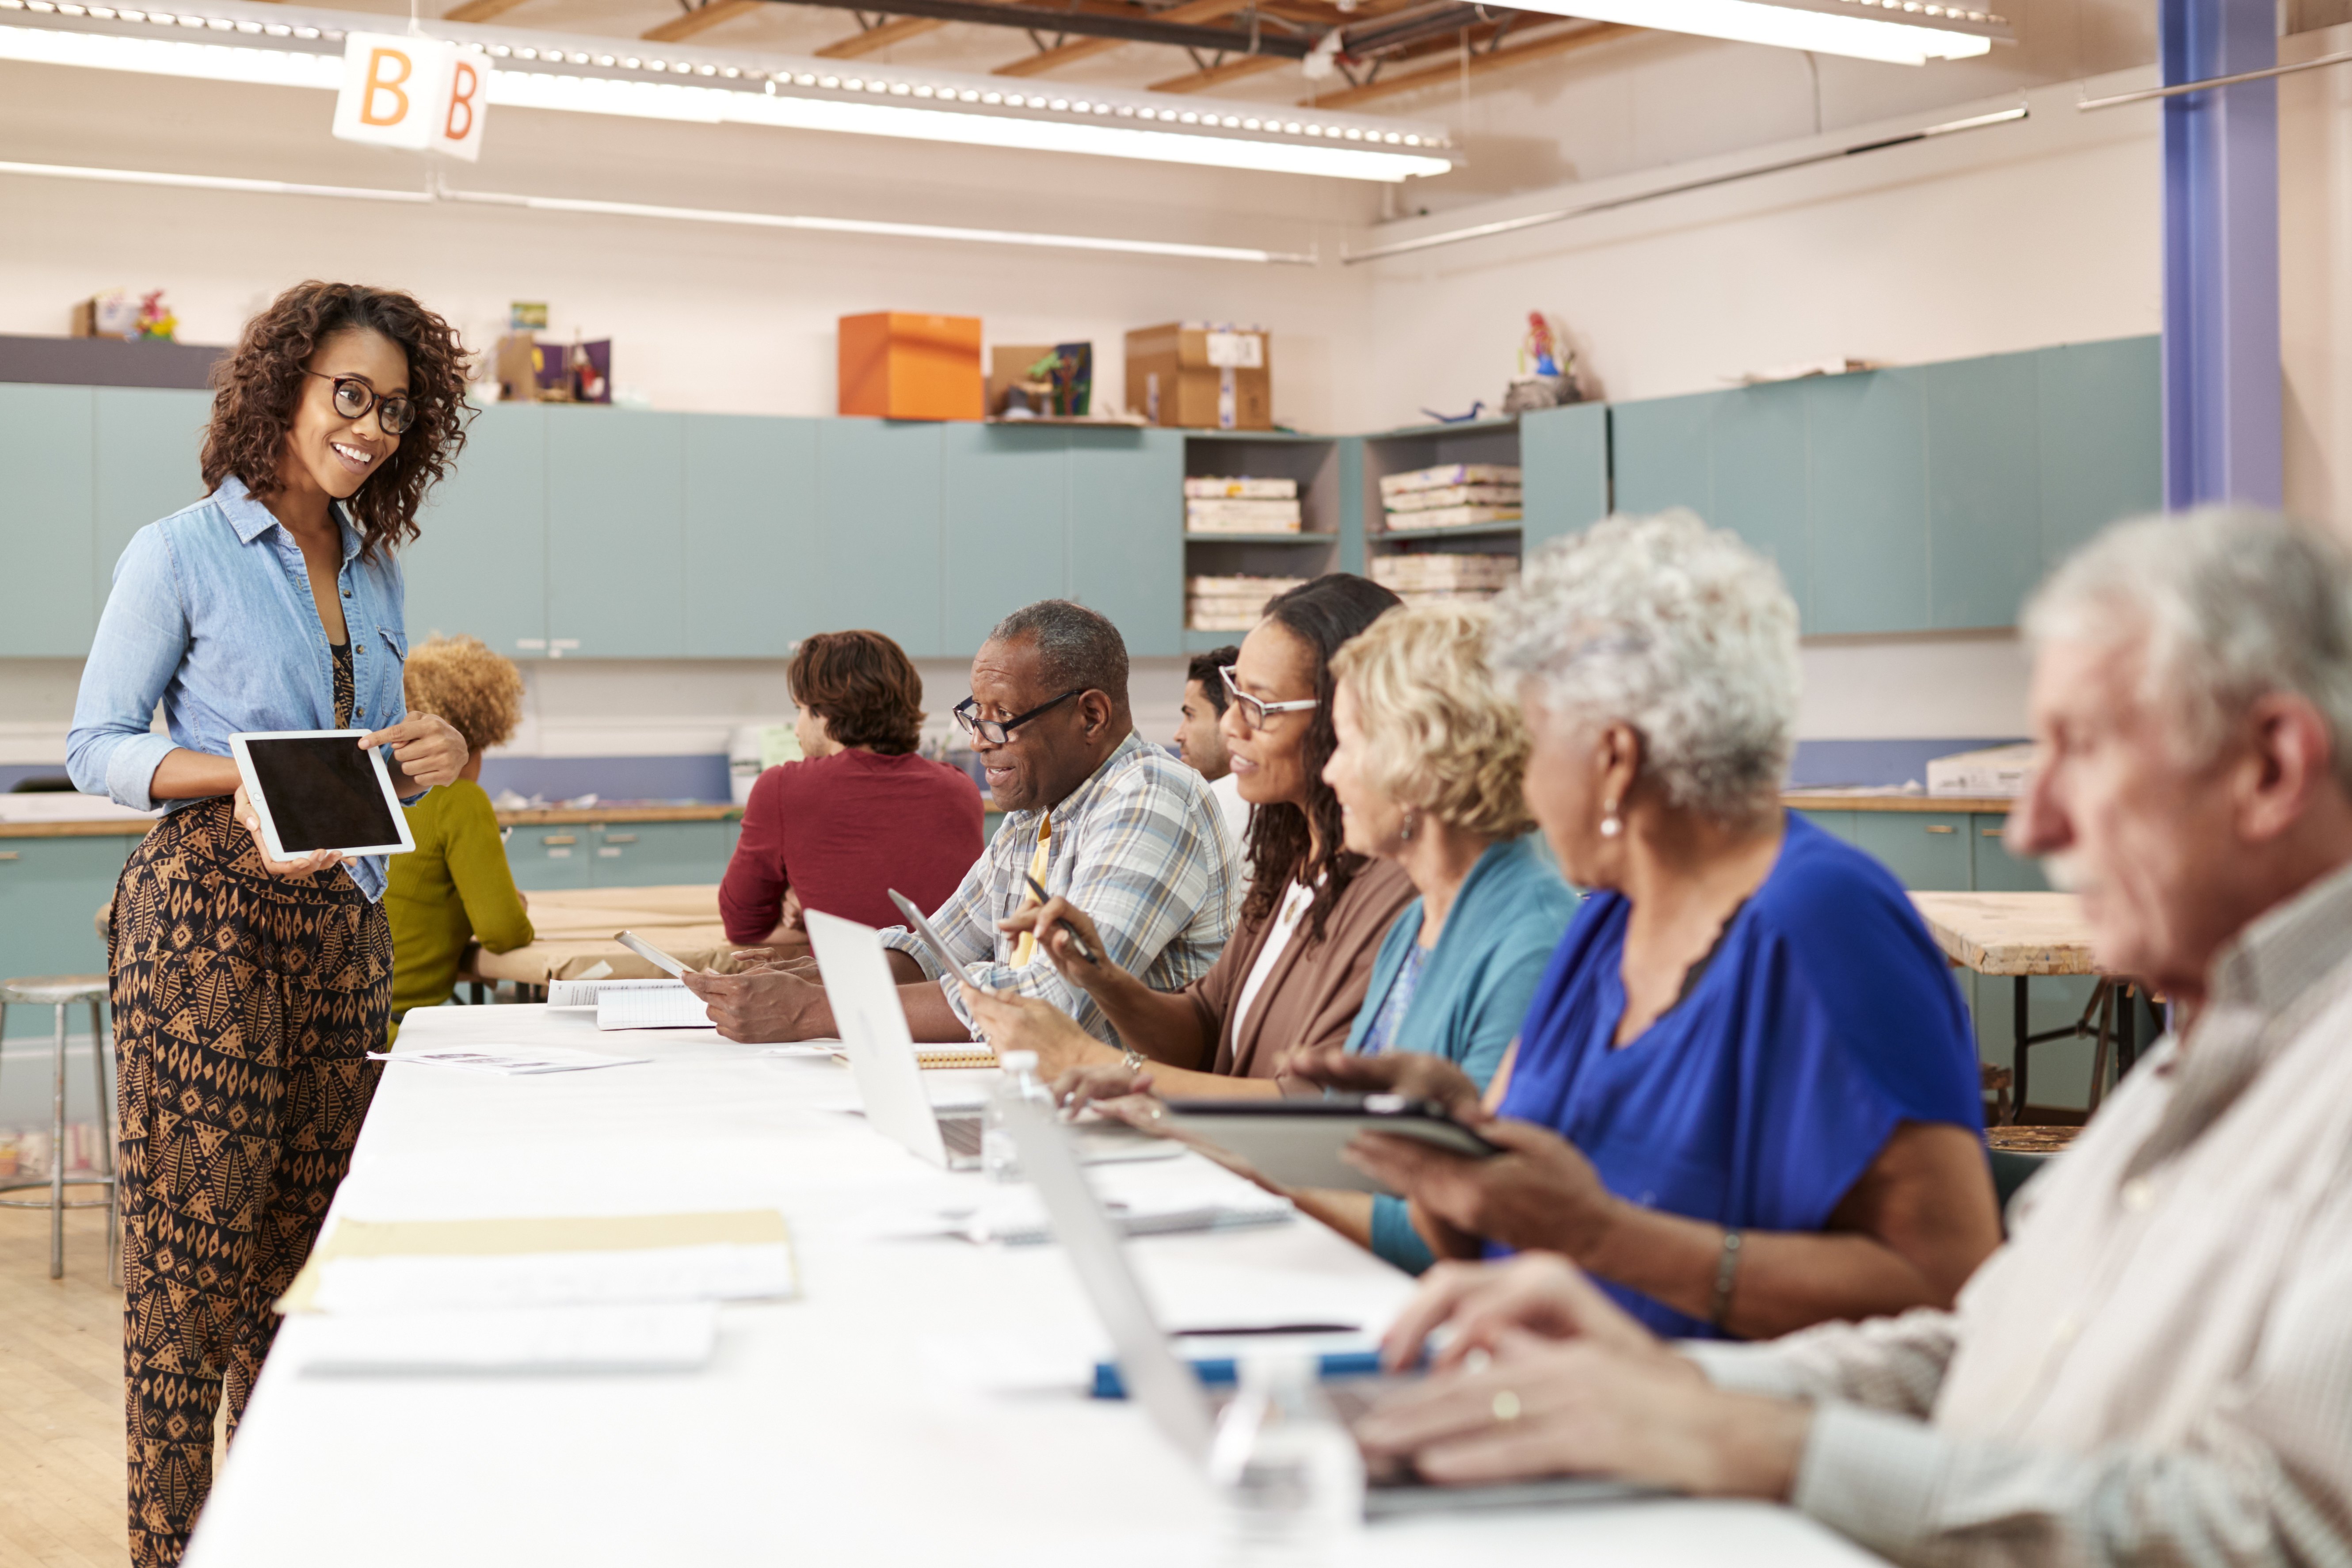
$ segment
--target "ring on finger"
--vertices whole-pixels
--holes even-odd
[[[1494,1420],[1499,1424],[1507,1424],[1518,1418],[1522,1412],[1521,1401],[1516,1392],[1507,1389],[1497,1392],[1493,1397],[1491,1408]]]

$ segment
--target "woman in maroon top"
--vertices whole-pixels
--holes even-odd
[[[944,903],[982,850],[982,812],[978,788],[965,773],[915,754],[922,718],[920,677],[898,644],[877,631],[858,630],[812,635],[795,649],[786,678],[799,710],[794,729],[805,759],[768,769],[754,784],[719,900],[729,940],[745,945],[768,944],[786,924],[787,890],[799,905],[879,927],[903,923],[886,894],[894,888],[927,910]]]

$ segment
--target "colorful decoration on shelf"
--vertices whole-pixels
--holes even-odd
[[[1554,353],[1550,325],[1540,312],[1529,312],[1529,331],[1521,345],[1520,370],[1523,375],[1528,373],[1528,361],[1532,356],[1534,363],[1533,374],[1543,376],[1555,376],[1560,374]]]
[[[158,289],[142,295],[136,325],[130,336],[138,341],[175,342],[177,320],[164,301],[164,290]]]
[[[1502,405],[1505,414],[1517,414],[1579,401],[1580,395],[1574,382],[1574,355],[1560,351],[1561,335],[1541,311],[1529,311],[1528,330],[1518,350],[1518,376],[1508,384]]]

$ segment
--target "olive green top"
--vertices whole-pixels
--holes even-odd
[[[476,939],[491,952],[505,952],[532,941],[534,929],[513,881],[492,804],[479,784],[462,780],[434,789],[404,811],[417,847],[413,853],[392,857],[384,901],[394,938],[394,968],[390,1038],[396,1038],[399,1019],[409,1008],[438,1005],[452,992],[466,945]]]

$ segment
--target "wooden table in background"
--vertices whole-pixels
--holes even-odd
[[[601,963],[609,967],[608,978],[661,978],[662,971],[612,940],[614,932],[627,928],[691,967],[709,967],[732,950],[718,910],[716,884],[546,890],[528,894],[535,941],[504,953],[491,953],[469,946],[459,979],[478,984],[507,982],[540,989],[556,980],[583,978]]]

